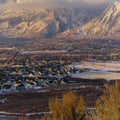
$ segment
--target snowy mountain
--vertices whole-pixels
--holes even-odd
[[[68,29],[76,28],[77,26],[81,26],[99,14],[99,12],[94,12],[89,10],[77,9],[64,9],[50,10],[39,8],[35,8],[37,9],[9,9],[1,10],[0,13],[0,36],[7,37],[22,37],[26,38],[37,37],[52,37],[59,33],[60,33],[67,30]]]
[[[80,0],[60,0],[66,3],[70,3],[65,5],[70,7],[64,8],[48,8],[50,9],[43,7],[44,8],[37,7],[33,7],[31,10],[31,7],[33,0],[0,0],[0,3],[3,4],[11,2],[15,3],[15,7],[14,8],[7,8],[0,10],[0,36],[7,37],[15,37],[13,38],[20,37],[28,38],[35,37],[47,37],[47,38],[56,36],[60,38],[64,37],[65,38],[69,38],[92,37],[119,37],[120,29],[120,2],[118,1],[115,2],[111,5],[101,14],[101,10],[95,9],[90,9],[81,7],[79,8],[69,6],[74,4]],[[27,6],[26,2],[27,3],[32,3]],[[22,7],[22,5],[24,5],[24,9],[20,7]],[[53,1],[55,0],[49,0],[50,1],[48,2]],[[38,0],[41,1],[45,1],[43,0]],[[55,1],[54,5],[56,5]],[[58,1],[57,4],[59,3]],[[9,7],[9,3],[8,6]]]
[[[115,1],[117,2],[114,2],[114,4],[110,5],[100,16],[95,18],[86,24],[81,27],[78,27],[72,30],[68,30],[58,36],[58,37],[62,36],[61,37],[88,37],[92,36],[90,37],[118,37],[119,39],[120,35],[120,3],[119,1]]]

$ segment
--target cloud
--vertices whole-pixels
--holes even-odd
[[[80,7],[83,6],[97,6],[95,5],[99,6],[102,6],[103,4],[103,6],[110,3],[114,1],[115,0],[31,0],[31,3],[35,5],[45,6],[49,7],[47,6],[50,6],[54,7],[52,6],[57,7],[64,7],[71,6],[69,7],[74,6]]]
[[[2,1],[8,1],[4,3],[7,3],[3,5],[2,3],[2,7],[0,6],[1,8],[12,7],[12,8],[16,7],[20,8],[27,7],[36,7],[51,8],[65,8],[69,7],[67,8],[71,7],[69,8],[74,7],[84,7],[97,8],[99,5],[99,7],[103,7],[107,5],[109,5],[107,4],[113,2],[113,0],[0,0],[0,1],[4,2]]]
[[[81,0],[81,2],[92,4],[98,4],[106,2],[108,0]]]

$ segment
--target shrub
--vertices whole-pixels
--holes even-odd
[[[98,101],[96,103],[96,113],[93,114],[90,119],[93,120],[120,120],[120,95],[119,86],[117,82],[116,82],[115,86],[107,86],[107,90],[105,91],[104,95],[100,97]]]
[[[57,98],[51,99],[49,102],[49,108],[52,113],[51,119],[54,120],[85,120],[86,112],[85,114],[86,108],[86,106],[82,96],[79,99],[78,97],[74,92],[70,92],[65,94],[64,94],[62,98],[62,100],[61,100]]]

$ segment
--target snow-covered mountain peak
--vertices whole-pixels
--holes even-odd
[[[120,38],[120,1],[117,1],[115,2],[111,5],[99,16],[90,21],[86,24],[81,27],[78,27],[72,30],[65,32],[60,36],[65,37],[72,37],[70,36],[75,37],[94,37],[92,36],[100,38],[101,37],[111,37],[116,38],[116,37]]]
[[[114,2],[113,8],[114,7],[118,10],[120,10],[120,1],[118,1]]]

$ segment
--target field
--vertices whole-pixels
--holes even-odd
[[[82,68],[85,69],[87,68],[88,70],[82,73],[72,74],[72,77],[78,78],[91,79],[104,79],[109,81],[112,80],[120,80],[120,62],[117,62],[114,61],[110,62],[103,62],[105,63],[101,62],[86,62],[78,63],[75,65],[70,65],[73,66],[78,69]]]

